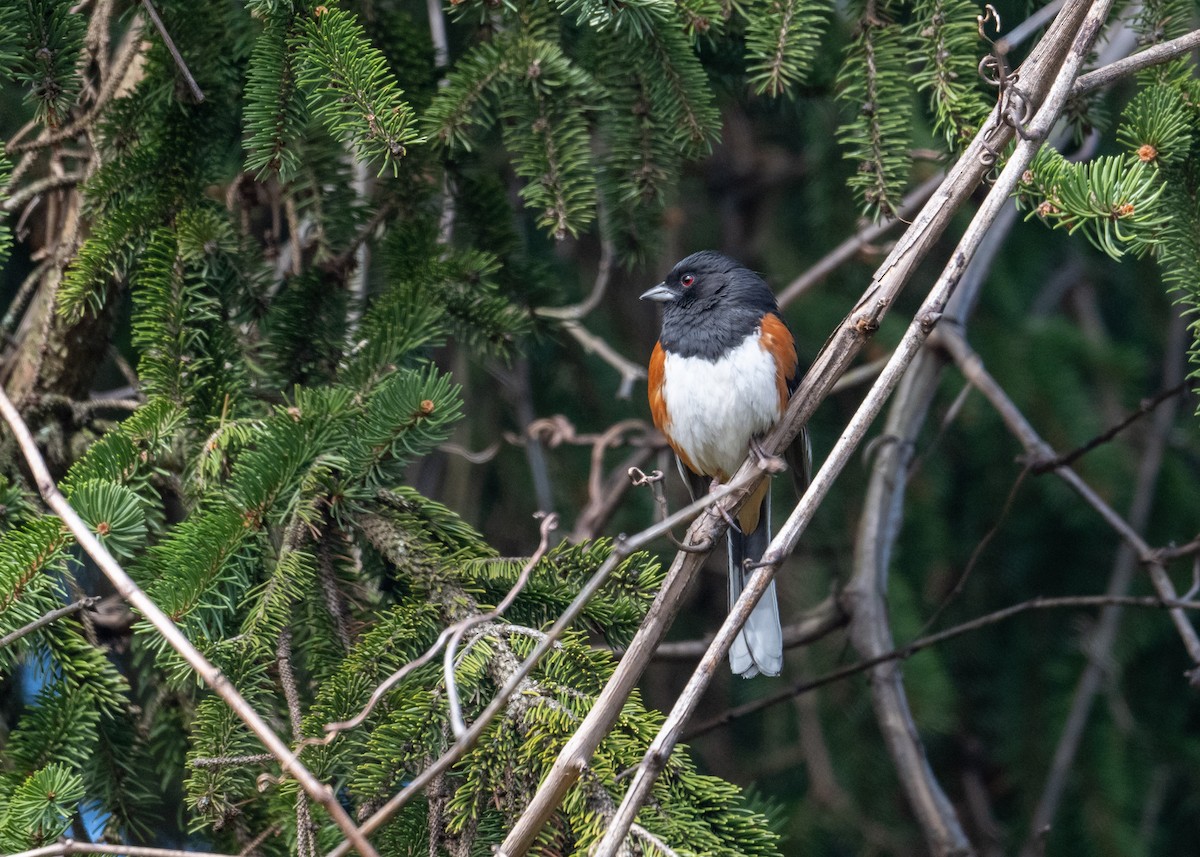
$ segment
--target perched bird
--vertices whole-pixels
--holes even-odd
[[[781,417],[798,380],[794,338],[780,314],[774,294],[762,278],[726,255],[704,250],[679,261],[665,279],[639,297],[663,304],[662,329],[649,363],[649,401],[653,420],[676,454],[680,471],[695,498],[709,490],[709,480],[728,481],[745,459],[752,443],[767,433]],[[775,586],[772,581],[730,649],[731,670],[745,677],[779,674],[782,666],[782,637]],[[745,563],[760,560],[771,539],[769,480],[764,480],[742,507],[727,534],[730,608],[738,597],[750,572]],[[807,482],[809,455],[807,435],[802,433],[787,453],[795,478]]]

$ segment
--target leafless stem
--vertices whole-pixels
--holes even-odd
[[[461,704],[458,697],[455,676],[457,648],[463,636],[469,629],[498,618],[506,611],[524,588],[535,566],[544,557],[550,546],[549,541],[551,532],[557,528],[558,516],[552,513],[542,515],[539,545],[523,567],[516,581],[505,596],[492,610],[471,617],[458,623],[447,643],[443,663],[443,672],[447,695],[451,728],[456,740],[461,740],[468,730],[462,716]]]
[[[1165,600],[1151,596],[1082,595],[1084,596],[1038,597],[1016,604],[920,638],[871,658],[841,667],[816,678],[802,681],[788,688],[731,709],[718,716],[691,728],[683,736],[683,740],[689,740],[723,726],[735,720],[815,689],[863,672],[885,663],[906,659],[923,650],[963,635],[1007,620],[1023,613],[1037,610],[1093,608],[1116,605],[1155,609],[1200,610],[1200,602],[1192,600]]]
[[[590,294],[580,303],[564,307],[539,307],[534,310],[536,315],[547,318],[579,321],[596,308],[603,298],[611,278],[615,252],[612,241],[602,237],[597,274]]]
[[[125,857],[233,857],[229,855],[211,852],[189,851],[176,849],[80,842],[67,838],[57,843],[9,855],[9,857],[63,857],[75,854],[98,854],[121,855]]]
[[[1008,428],[1025,448],[1028,455],[1036,461],[1053,458],[1054,453],[986,369],[982,361],[960,334],[949,327],[939,332],[939,343],[944,345],[968,380],[978,388],[997,411]],[[1176,593],[1158,552],[1149,546],[1129,523],[1120,516],[1085,482],[1071,468],[1062,466],[1054,472],[1081,496],[1134,551],[1138,559],[1147,569],[1155,590],[1165,603],[1176,600]],[[1172,609],[1170,614],[1189,656],[1197,667],[1189,672],[1189,680],[1200,683],[1200,638],[1182,610]]]
[[[292,665],[292,630],[286,627],[281,633],[277,648],[277,666],[287,708],[294,742],[302,738],[302,715],[299,694]],[[316,843],[312,816],[307,794],[301,791],[296,794],[296,852],[301,857],[313,857],[316,853]]]
[[[205,99],[205,95],[198,85],[172,39],[151,0],[142,0],[142,4],[152,22],[158,31],[169,53],[182,74],[188,87],[197,103],[202,103]]]
[[[85,176],[83,172],[73,172],[60,175],[49,175],[15,190],[5,199],[0,207],[5,212],[12,212],[44,193],[56,189],[73,186],[82,181]]]
[[[1155,65],[1167,62],[1200,46],[1200,30],[1195,30],[1190,33],[1172,40],[1164,42],[1080,76],[1072,90],[1072,96],[1083,95],[1104,87],[1118,80]]]
[[[780,307],[785,307],[822,281],[838,268],[853,259],[865,248],[919,211],[924,204],[945,179],[945,173],[939,172],[905,196],[897,212],[897,217],[869,224],[845,240],[785,286],[777,296]]]
[[[593,353],[617,370],[621,377],[621,382],[616,396],[621,399],[629,399],[634,383],[645,379],[647,375],[644,367],[629,360],[618,352],[602,338],[588,331],[578,320],[564,320],[562,326],[584,349],[588,353]]]
[[[315,801],[322,805],[363,857],[376,857],[376,852],[364,835],[354,824],[329,787],[321,783],[296,757],[224,675],[198,651],[164,612],[135,583],[101,543],[57,488],[26,424],[4,391],[0,389],[0,414],[8,424],[36,481],[41,496],[73,534],[81,547],[95,562],[122,597],[140,612],[197,673],[230,707],[279,761],[281,765]]]
[[[83,598],[65,606],[50,611],[44,615],[0,638],[0,650],[1,650],[27,635],[66,616],[71,615],[81,610],[92,609],[99,600],[97,596]]]
[[[1126,428],[1147,414],[1153,411],[1162,403],[1188,392],[1189,383],[1182,381],[1142,402],[1139,407],[1122,420],[1097,436],[1071,451],[1057,455],[1053,459],[1036,463],[1033,467],[1033,472],[1039,475],[1052,471],[1062,466],[1070,465],[1087,453],[1109,441]]]
[[[271,754],[248,754],[246,755],[210,757],[199,757],[189,760],[189,766],[196,768],[212,768],[258,764],[274,761],[275,757]]]

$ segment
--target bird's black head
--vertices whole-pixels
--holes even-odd
[[[729,257],[714,251],[701,251],[687,257],[676,264],[663,282],[646,291],[640,298],[663,303],[663,327],[660,341],[666,350],[686,356],[703,356],[709,359],[716,359],[741,343],[745,337],[760,325],[765,314],[778,314],[778,307],[774,294],[760,276]]]

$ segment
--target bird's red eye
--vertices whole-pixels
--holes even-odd
[[[691,287],[695,281],[695,277],[691,274],[686,274],[681,277],[680,281],[683,287]]]

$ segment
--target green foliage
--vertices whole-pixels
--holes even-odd
[[[36,118],[53,128],[65,124],[80,88],[77,68],[87,23],[83,14],[73,10],[73,4],[67,0],[25,0],[17,6],[23,14],[11,13],[0,21],[0,29],[17,35],[18,49],[15,58],[6,62],[0,60],[17,83],[26,88],[26,101],[34,105]],[[0,40],[0,53],[8,53]]]
[[[52,843],[67,830],[85,793],[82,778],[65,765],[52,763],[33,773],[19,783],[0,812],[0,847],[11,853]]]
[[[248,133],[246,167],[261,179],[273,173],[286,182],[294,176],[300,162],[297,147],[308,118],[307,106],[298,87],[295,48],[298,22],[295,13],[289,8],[274,8],[266,12],[267,17],[263,31],[257,38],[247,73],[245,120]]]
[[[979,43],[976,18],[980,12],[980,6],[971,0],[922,0],[914,5],[914,17],[907,29],[907,35],[922,61],[922,68],[912,74],[912,81],[918,92],[927,92],[934,121],[934,132],[942,136],[952,151],[961,150],[974,136],[989,111],[977,86]]]
[[[909,75],[905,73],[908,48],[902,27],[884,17],[890,12],[887,4],[872,4],[862,14],[853,40],[849,47],[838,78],[839,98],[849,115],[838,130],[838,140],[850,149],[848,156],[859,163],[848,183],[850,188],[860,195],[866,212],[877,218],[894,216],[908,176],[909,160],[907,150],[911,143],[910,108],[912,89]]]
[[[1132,156],[1107,156],[1082,164],[1071,163],[1047,146],[1039,152],[1023,185],[1027,201],[1033,208],[1030,216],[1037,215],[1050,225],[1065,228],[1071,233],[1081,230],[1092,244],[1114,258],[1119,258],[1128,249],[1141,254],[1158,242],[1169,215],[1158,202],[1164,188],[1160,177],[1154,167]]]
[[[822,0],[756,0],[747,10],[748,25],[746,35],[749,78],[756,92],[774,96],[784,94],[804,80],[816,57],[832,6]]]
[[[380,170],[399,171],[399,160],[406,155],[406,147],[419,141],[413,125],[413,114],[383,55],[367,38],[361,24],[348,12],[334,8],[319,7],[312,17],[303,19],[297,34],[289,39],[288,46],[295,51],[295,77],[297,85],[305,90],[310,109],[334,136],[353,148],[360,160],[380,163]],[[270,62],[278,62],[280,73],[272,90],[290,87],[286,56],[280,59],[276,48],[264,48],[274,56],[261,56],[260,67]],[[288,92],[281,92],[276,110],[275,127],[289,122]],[[275,157],[276,142],[265,166]]]

